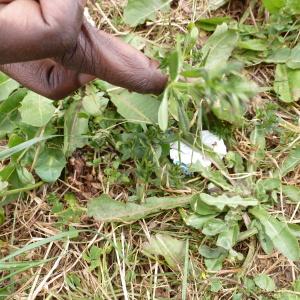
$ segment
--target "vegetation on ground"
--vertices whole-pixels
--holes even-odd
[[[66,99],[55,102],[29,91],[4,75],[0,75],[0,299],[265,299],[300,300],[300,212],[300,105],[300,5],[298,0],[230,0],[135,0],[121,1],[93,1],[88,5],[91,15],[98,26],[115,34],[161,63],[161,67],[170,77],[165,93],[158,97],[132,93],[97,80]],[[190,165],[176,164],[170,158],[170,148],[174,143],[187,145],[210,161],[211,166],[207,167],[198,162]],[[203,142],[202,134],[206,129],[225,141],[228,151],[224,159]]]

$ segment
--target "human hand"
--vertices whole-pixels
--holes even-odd
[[[149,59],[140,52],[116,38],[92,27],[84,20],[83,11],[86,0],[42,0],[38,1],[28,0],[0,0],[0,69],[34,91],[54,99],[61,98],[96,77],[130,90],[142,93],[152,93],[159,94],[164,89],[167,79],[158,69],[158,64]]]

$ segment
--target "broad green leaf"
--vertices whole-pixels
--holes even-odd
[[[280,190],[281,186],[281,181],[279,179],[275,178],[269,178],[267,179],[259,180],[256,185],[257,189],[263,189],[265,191]]]
[[[222,23],[224,24],[218,26],[212,36],[208,40],[204,46],[202,50],[202,54],[205,59],[205,67],[208,69],[212,69],[219,68],[223,65],[226,64],[237,44],[239,39],[239,36],[237,32],[231,29],[229,29],[227,23]]]
[[[168,109],[169,102],[168,104],[169,92],[167,88],[164,93],[162,101],[159,108],[158,115],[158,121],[160,128],[162,131],[166,131],[168,128],[168,127],[169,107]]]
[[[0,102],[6,100],[13,91],[15,90],[19,87],[19,83],[18,83],[4,74],[2,73],[0,73]]]
[[[224,194],[220,196],[214,197],[204,193],[193,196],[192,201],[192,209],[197,213],[201,215],[206,215],[213,214],[217,212],[221,212],[225,210],[225,208],[233,208],[242,207],[247,208],[245,207],[255,206],[259,204],[256,199],[244,199],[239,196],[229,197]]]
[[[291,231],[296,238],[297,236],[297,239],[300,239],[300,226],[299,224],[295,224],[291,223],[289,224],[288,225],[288,226]]]
[[[295,261],[300,258],[300,250],[298,242],[296,238],[292,233],[286,224],[281,222],[272,216],[265,210],[260,206],[250,209],[250,213],[255,216],[255,217],[262,225],[266,234],[272,242],[275,248],[285,256],[290,259]]]
[[[66,160],[64,154],[62,150],[46,148],[42,152],[39,156],[35,167],[35,170],[38,176],[45,182],[53,183],[54,182],[60,177],[61,173],[64,168],[66,164]]]
[[[281,101],[289,103],[294,102],[299,100],[300,98],[300,89],[299,85],[300,79],[300,70],[294,70],[289,68],[284,64],[279,64],[276,69],[274,87],[275,92],[277,93]]]
[[[204,225],[205,224],[210,221],[214,219],[217,215],[218,214],[202,216],[197,214],[192,214],[190,215],[186,215],[182,216],[184,221],[188,227],[189,226],[192,227],[196,229],[202,229]]]
[[[207,258],[204,260],[207,270],[213,272],[217,272],[221,270],[222,269],[222,265],[225,260],[227,256],[225,253],[217,258],[213,259],[209,259]]]
[[[10,157],[11,156],[24,150],[27,149],[36,144],[58,136],[52,136],[40,137],[32,139],[16,146],[12,148],[7,149],[0,152],[0,160],[3,160]]]
[[[79,113],[83,110],[81,101],[74,101],[67,110],[65,114],[64,125],[64,152],[67,157],[71,155],[76,149],[84,147],[88,143],[88,139],[85,135],[87,134],[89,129],[88,122],[89,121],[86,117],[82,117]]]
[[[286,0],[263,0],[263,3],[267,10],[272,13],[277,13],[285,6],[286,2]]]
[[[214,293],[218,293],[220,290],[221,292],[222,286],[223,288],[221,280],[217,279],[212,279],[210,282],[210,291]]]
[[[233,246],[234,247],[237,242],[239,233],[239,227],[237,223],[226,230],[220,233],[220,234],[218,237],[216,244],[219,247],[221,247],[227,250],[231,250]]]
[[[268,63],[282,64],[287,63],[290,58],[291,54],[291,49],[289,48],[282,48],[274,50],[273,51],[270,55],[265,61]]]
[[[285,196],[289,198],[292,202],[299,203],[300,201],[300,188],[296,186],[287,185],[283,185],[282,187],[282,191]]]
[[[93,116],[97,116],[102,115],[106,108],[109,101],[107,98],[103,97],[103,93],[97,93],[99,94],[94,94],[88,95],[84,97],[82,102],[83,108],[89,115]]]
[[[215,99],[211,109],[215,116],[219,119],[235,125],[239,125],[242,124],[242,118],[245,112],[240,109],[242,107],[236,107],[232,106],[228,100],[219,98],[220,99]]]
[[[225,222],[220,219],[213,219],[204,224],[202,231],[203,234],[207,236],[214,236],[226,230],[227,228],[227,226]]]
[[[227,252],[224,248],[220,247],[215,248],[211,248],[205,245],[201,245],[199,248],[199,254],[206,258],[213,259],[219,258],[222,255],[226,254]]]
[[[254,220],[253,223],[256,228],[257,228],[258,232],[258,238],[261,246],[265,253],[269,255],[274,251],[274,246],[271,240],[267,234],[266,234],[264,229],[261,223],[260,223],[256,220]]]
[[[120,94],[110,93],[111,100],[117,108],[119,114],[123,117],[130,122],[134,123],[151,124],[157,124],[158,120],[157,117],[160,104],[158,100],[150,95],[143,95],[135,93],[130,93],[125,91]]]
[[[0,106],[0,138],[2,138],[7,134],[11,134],[14,129],[17,125],[20,120],[20,115],[18,111],[19,106],[21,102],[24,98],[28,92],[24,89],[19,89],[8,97],[8,99],[1,103]]]
[[[160,10],[167,10],[170,8],[170,4],[173,0],[128,0],[128,3],[124,10],[124,21],[131,26],[134,27],[140,24],[143,24],[146,20],[155,18],[155,13]]]
[[[133,222],[147,217],[152,214],[165,210],[173,209],[180,207],[184,207],[190,204],[191,196],[175,197],[154,197],[146,199],[145,203],[140,205],[135,203],[125,203],[111,199],[108,195],[103,195],[88,202],[88,215],[95,218],[97,220],[103,222]]]
[[[238,44],[238,46],[239,48],[249,50],[256,51],[261,52],[259,51],[264,51],[268,50],[269,43],[268,42],[268,41],[260,39],[248,39],[250,40],[240,41]]]
[[[158,234],[152,237],[151,237],[149,242],[143,244],[143,251],[146,255],[151,256],[163,256],[166,261],[169,267],[174,270],[181,270],[183,266],[185,254],[185,250],[186,242],[183,240],[179,240],[165,234]]]
[[[46,125],[50,121],[53,116],[55,111],[55,107],[53,106],[52,101],[44,97],[33,92],[28,92],[28,93],[23,100],[21,106],[19,110],[21,114],[21,118],[23,123],[36,127],[42,127]]]
[[[300,163],[300,146],[297,147],[289,153],[288,157],[285,159],[280,167],[280,175],[283,176],[287,175],[290,172],[295,170]]]
[[[223,6],[224,5],[230,1],[228,0],[209,0],[208,3],[208,9],[212,11],[216,10]]]
[[[298,45],[291,50],[290,55],[286,63],[287,63],[287,66],[292,69],[300,69],[300,42]]]
[[[224,23],[228,23],[232,21],[233,21],[233,19],[229,17],[214,17],[212,18],[200,19],[194,23],[199,28],[206,31],[214,31],[218,25],[220,25]]]
[[[271,277],[264,274],[262,274],[254,277],[254,281],[257,286],[262,289],[268,292],[271,292],[276,290],[276,286],[274,281]]]
[[[32,174],[24,167],[17,167],[17,171],[18,177],[22,185],[31,185],[35,184],[35,180]]]

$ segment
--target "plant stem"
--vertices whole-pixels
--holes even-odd
[[[25,192],[33,190],[40,187],[45,183],[43,182],[42,181],[35,184],[26,186],[22,188],[11,190],[4,192],[0,193],[0,197],[5,197],[14,195]],[[13,202],[15,200],[10,199],[6,200],[0,201],[0,207],[2,207]]]

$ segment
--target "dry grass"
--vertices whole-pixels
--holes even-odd
[[[198,247],[203,238],[198,231],[186,227],[177,211],[170,211],[132,225],[100,224],[84,216],[70,226],[82,231],[78,239],[69,241],[56,241],[29,252],[19,257],[20,260],[45,260],[52,257],[51,262],[45,262],[38,267],[21,273],[15,276],[14,291],[7,299],[134,299],[181,299],[183,274],[169,269],[163,260],[151,260],[142,253],[142,245],[154,233],[168,233],[178,238],[189,238],[192,273],[188,282],[188,299],[204,299],[208,294],[211,278],[221,279],[223,286],[222,290],[210,299],[230,299],[237,288],[245,288],[236,279],[236,275],[241,274],[252,277],[263,273],[272,275],[279,287],[284,288],[299,276],[299,264],[294,264],[277,253],[268,256],[264,254],[255,240],[248,239],[240,245],[238,250],[248,256],[247,265],[226,263],[223,270],[215,274],[206,274],[202,259],[198,252]],[[45,186],[41,189],[30,193],[26,199],[21,199],[5,208],[7,221],[0,229],[0,248],[2,258],[13,250],[21,248],[38,239],[52,236],[59,232],[56,221],[47,202],[47,196],[54,191],[62,197],[68,192],[74,192],[83,206],[91,196],[98,195],[107,190],[112,196],[127,199],[128,191],[118,186],[103,186],[103,173],[86,166],[80,154],[69,165],[68,179],[53,186]],[[184,32],[186,24],[201,17],[210,16],[204,0],[183,0],[173,7],[171,16],[161,15],[158,20],[137,28],[136,32],[147,39],[154,45],[162,45],[167,48],[171,47],[177,32]],[[117,25],[116,21],[121,17],[122,1],[106,0],[100,2],[90,3],[90,9],[98,26],[112,33],[123,34],[129,32],[130,28]],[[246,160],[252,151],[248,137],[242,130],[235,133],[237,140],[236,149]],[[250,74],[262,87],[268,83],[273,74],[272,69],[259,67],[252,70]],[[248,6],[242,1],[233,1],[226,9],[217,14],[229,13],[237,19]],[[277,209],[282,214],[291,218],[296,223],[300,222],[298,207],[284,204]],[[97,262],[97,269],[90,271],[90,264],[85,257],[93,246],[100,247],[101,254]],[[274,100],[267,94],[261,94],[255,101],[249,111],[250,115],[254,107]],[[284,157],[285,152],[275,154],[270,152],[266,164],[275,164]],[[300,168],[286,178],[286,182],[300,185]],[[280,111],[287,121],[295,111]],[[277,137],[270,137],[270,143],[277,144]],[[261,170],[257,177],[265,177]],[[251,299],[258,299],[257,295],[253,294]],[[248,22],[254,21],[250,16]]]

